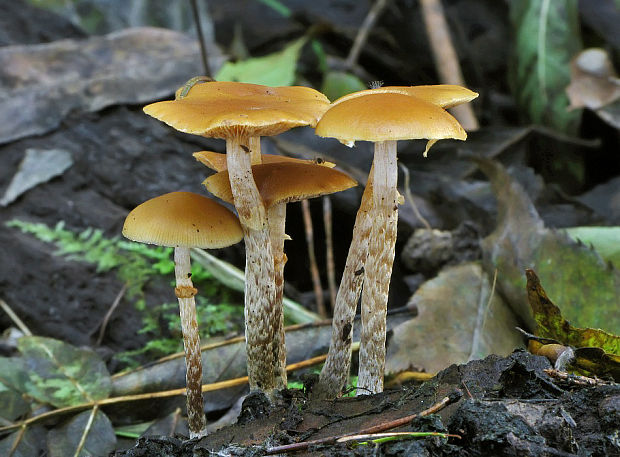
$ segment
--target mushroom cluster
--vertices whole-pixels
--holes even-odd
[[[186,355],[188,420],[192,437],[201,436],[205,429],[201,390],[202,374],[200,350],[189,259],[189,247],[222,247],[244,239],[246,256],[245,327],[248,378],[251,390],[260,390],[271,396],[275,390],[286,388],[286,356],[282,306],[284,276],[283,271],[287,258],[284,253],[286,204],[351,188],[358,183],[329,163],[260,154],[260,136],[278,134],[297,126],[316,127],[316,135],[336,138],[351,147],[355,141],[374,141],[375,157],[354,226],[353,238],[336,301],[329,354],[320,376],[318,390],[323,396],[339,396],[349,374],[353,320],[360,292],[362,296],[362,337],[360,355],[359,388],[365,392],[382,391],[385,356],[385,321],[389,283],[394,257],[398,204],[402,199],[397,190],[396,141],[423,137],[429,140],[426,151],[437,140],[447,138],[465,139],[466,134],[457,121],[443,109],[474,99],[478,94],[458,86],[383,87],[350,94],[331,103],[322,93],[308,87],[270,87],[252,84],[214,81],[196,77],[178,90],[174,100],[153,103],[143,108],[146,113],[183,132],[226,140],[226,154],[204,151],[193,154],[196,159],[216,172],[203,182],[207,190],[220,199],[234,205],[238,219],[224,207],[205,197],[184,192],[174,192],[145,202],[129,213],[122,233],[130,239],[174,247],[177,283],[175,292],[179,300]]]

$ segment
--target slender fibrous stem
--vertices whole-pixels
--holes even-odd
[[[260,136],[253,136],[248,138],[248,146],[250,150],[251,165],[256,165],[262,163],[261,149],[260,140]]]
[[[373,225],[371,230],[362,295],[361,312],[362,327],[360,351],[360,363],[358,383],[358,394],[377,393],[383,391],[383,380],[385,361],[386,315],[390,280],[395,252],[398,212],[396,141],[375,142],[373,190],[371,217]]]
[[[203,406],[203,400],[201,388],[202,384],[202,365],[200,343],[194,297],[197,291],[193,286],[191,278],[190,248],[184,247],[176,247],[174,251],[176,285],[175,292],[179,303],[186,364],[186,382],[188,423],[190,431],[190,437],[194,438],[206,435],[206,423]]]
[[[370,215],[373,191],[373,171],[372,167],[369,176],[356,217],[352,238],[340,286],[338,290],[333,314],[332,333],[328,356],[319,376],[319,382],[315,390],[320,397],[333,398],[339,396],[348,379],[351,359],[351,345],[354,319],[363,281],[365,265],[372,222]]]
[[[285,341],[283,310],[284,274],[284,268],[287,258],[284,252],[284,242],[286,238],[285,230],[286,210],[286,203],[279,203],[272,206],[267,210],[267,214],[269,225],[269,234],[271,242],[274,261],[275,295],[274,305],[276,314],[279,320],[274,344],[283,348],[279,353],[280,356],[278,368],[280,371],[278,379],[279,383],[275,388],[282,389],[286,388],[287,377],[285,368],[286,364]]]
[[[284,343],[279,336],[279,326],[281,310],[276,309],[276,294],[273,252],[269,235],[269,227],[264,205],[252,176],[249,138],[233,137],[227,140],[227,166],[234,201],[244,233],[246,252],[245,320],[246,326],[246,347],[248,362],[248,375],[251,390],[261,390],[268,394],[281,385],[287,382],[281,378],[285,368],[280,368],[283,359]]]

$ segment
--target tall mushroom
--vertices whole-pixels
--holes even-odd
[[[188,192],[173,192],[154,198],[143,203],[130,212],[125,221],[122,232],[125,237],[132,240],[162,246],[174,247],[175,272],[176,282],[175,294],[179,303],[186,362],[187,413],[191,439],[206,434],[206,424],[203,407],[202,387],[202,369],[200,343],[194,297],[197,291],[193,286],[191,278],[190,247],[209,248],[222,248],[241,241],[243,233],[237,217],[225,207],[206,197]]]
[[[310,161],[304,161],[297,159],[281,158],[285,161],[259,164],[252,166],[254,178],[268,213],[271,240],[275,264],[276,286],[276,299],[280,304],[282,300],[284,280],[283,271],[287,259],[284,253],[285,230],[286,204],[311,198],[322,196],[348,189],[357,185],[356,181],[344,173],[334,169],[324,164],[334,165],[327,162],[318,165]],[[225,170],[206,179],[203,183],[209,191],[222,200],[229,202],[233,199]]]
[[[362,299],[362,340],[360,350],[360,368],[358,386],[364,392],[380,392],[383,388],[383,374],[385,359],[385,321],[389,283],[393,261],[396,232],[398,193],[396,189],[397,170],[396,161],[396,141],[400,139],[427,138],[431,146],[437,139],[448,138],[465,139],[466,134],[457,121],[438,105],[451,106],[475,98],[476,94],[464,88],[436,86],[423,88],[385,87],[350,94],[335,101],[317,125],[316,132],[318,136],[333,137],[350,146],[357,140],[375,141],[375,157],[354,230],[354,235],[337,300],[329,355],[320,377],[318,389],[325,397],[338,395],[348,374],[350,346],[343,335],[351,331],[361,280],[360,276],[364,273]],[[364,261],[364,243],[368,243],[368,258]],[[411,95],[417,89],[418,96]]]
[[[235,206],[244,231],[246,251],[246,283],[245,292],[246,348],[248,359],[248,375],[251,390],[262,390],[269,394],[274,390],[286,387],[285,354],[284,342],[280,337],[277,327],[282,318],[282,308],[276,305],[276,293],[273,257],[265,208],[252,177],[251,164],[260,160],[260,136],[278,134],[297,126],[314,125],[329,105],[327,98],[318,91],[305,87],[273,87],[231,82],[205,82],[191,87],[183,97],[175,100],[155,103],[143,108],[146,113],[183,132],[210,137],[226,139],[227,166]]]

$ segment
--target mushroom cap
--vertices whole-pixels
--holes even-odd
[[[225,207],[209,198],[198,194],[187,192],[172,192],[151,199],[139,205],[129,213],[125,221],[122,231],[123,236],[132,240],[161,246],[178,247],[220,248],[240,242],[243,237],[242,228],[236,216]]]
[[[355,186],[357,182],[341,171],[312,163],[280,162],[265,163],[252,166],[253,176],[266,209],[278,203],[293,202],[329,194],[348,189]],[[219,198],[229,203],[234,203],[227,171],[222,171],[207,178],[203,183],[210,192]]]
[[[200,151],[193,153],[193,156],[200,162],[209,168],[218,172],[223,171],[227,169],[227,161],[225,153],[219,153],[211,151]],[[295,158],[274,154],[261,154],[262,164],[285,162],[296,163],[313,163],[331,168],[335,167],[335,163],[326,161],[319,159],[312,160]]]
[[[144,107],[144,112],[183,132],[216,138],[228,138],[238,136],[267,136],[276,135],[295,127],[307,125],[314,127],[321,116],[329,106],[329,101],[325,95],[311,88],[301,86],[283,87],[275,87],[235,82],[214,82],[200,83],[192,87],[187,95],[179,99],[154,103]]]
[[[376,92],[376,90],[369,90],[364,94],[341,101],[336,101],[332,106],[323,116],[317,125],[315,132],[318,136],[336,138],[347,145],[357,140],[361,140],[377,142],[382,141],[412,139],[425,139],[434,140],[451,138],[465,140],[467,135],[457,120],[441,107],[410,95],[392,92]]]
[[[398,93],[413,96],[446,109],[465,103],[469,102],[478,97],[479,94],[464,87],[456,85],[421,85],[419,86],[384,86],[376,88],[352,93],[335,100],[332,106],[350,99],[374,93]]]

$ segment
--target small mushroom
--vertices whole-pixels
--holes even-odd
[[[208,198],[197,194],[186,192],[173,192],[156,197],[143,203],[130,212],[125,221],[122,232],[126,238],[144,243],[174,247],[175,272],[176,282],[175,294],[179,303],[186,363],[187,413],[191,438],[206,435],[206,424],[203,407],[202,386],[202,366],[200,344],[194,297],[197,291],[193,286],[191,278],[190,248],[195,247],[211,249],[226,247],[241,241],[243,234],[240,223],[235,215],[223,206]]]
[[[366,392],[379,392],[383,390],[383,375],[385,359],[385,320],[390,277],[393,264],[399,194],[397,190],[396,141],[400,139],[426,138],[430,140],[427,149],[438,139],[447,138],[465,139],[466,133],[454,118],[439,106],[412,95],[406,88],[387,87],[369,90],[347,95],[335,101],[317,125],[316,134],[325,137],[333,137],[350,146],[357,140],[375,141],[375,156],[368,183],[356,221],[353,239],[335,307],[330,351],[319,380],[318,391],[325,396],[337,396],[348,375],[350,355],[350,343],[344,332],[350,335],[363,272],[362,313],[362,338],[360,350],[360,368],[358,386]],[[424,98],[448,106],[474,98],[476,94],[464,88],[443,90],[441,86],[427,86],[427,89],[417,89]],[[363,258],[368,251],[368,259]]]
[[[143,108],[146,113],[183,132],[209,137],[226,139],[227,166],[234,202],[244,233],[246,252],[246,285],[245,292],[246,348],[248,359],[248,376],[251,390],[262,390],[269,394],[275,389],[286,388],[285,351],[284,341],[279,339],[276,328],[282,317],[282,309],[274,308],[276,290],[275,283],[274,263],[265,208],[252,177],[251,164],[260,162],[260,135],[276,135],[294,127],[307,125],[314,126],[329,104],[328,99],[318,91],[305,87],[271,87],[253,84],[214,81],[194,85],[183,91],[183,96],[174,100],[155,103]]]

